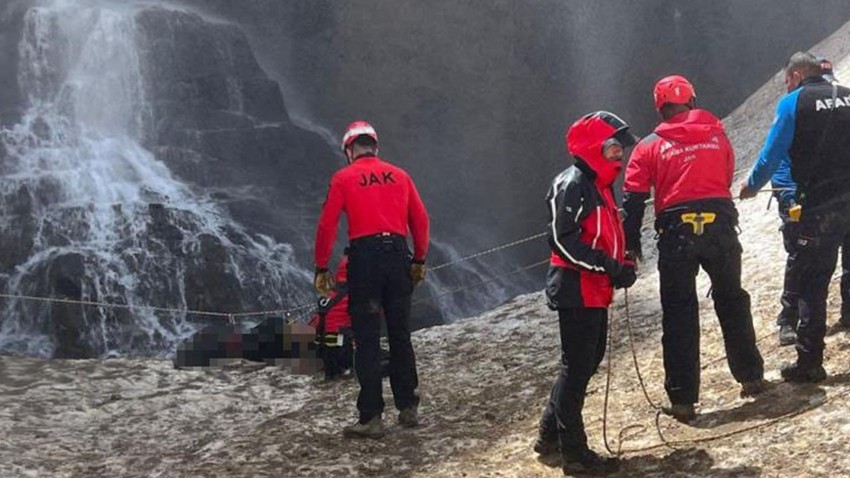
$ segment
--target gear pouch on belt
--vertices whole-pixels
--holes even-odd
[[[694,234],[699,236],[704,233],[704,226],[715,222],[716,218],[716,213],[706,212],[699,212],[693,213],[685,213],[680,216],[682,223],[688,224],[692,226]]]

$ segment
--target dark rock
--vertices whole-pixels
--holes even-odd
[[[145,135],[147,145],[178,177],[201,188],[232,189],[237,200],[252,201],[253,208],[227,207],[236,220],[249,226],[257,221],[256,217],[303,215],[307,204],[311,215],[316,216],[327,187],[327,182],[334,169],[343,163],[332,160],[339,154],[318,135],[293,125],[288,115],[280,88],[261,68],[243,31],[233,24],[211,23],[194,14],[150,7],[136,15],[146,95],[152,105],[152,117]],[[313,235],[313,221],[295,224],[290,221],[264,230],[280,242]],[[244,186],[258,192],[254,198],[235,192]],[[298,243],[299,256],[307,256],[308,248]]]
[[[89,330],[86,320],[86,311],[83,306],[73,304],[55,303],[50,305],[50,329],[55,347],[54,358],[68,358],[91,357],[97,356],[100,352],[95,345],[91,343],[88,336]],[[49,264],[46,280],[52,297],[76,300],[82,299],[82,282],[85,276],[84,256],[76,253],[70,253],[55,257]]]

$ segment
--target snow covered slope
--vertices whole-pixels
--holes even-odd
[[[414,334],[422,386],[422,427],[412,430],[398,428],[390,400],[385,417],[391,433],[381,441],[343,441],[339,429],[354,418],[356,385],[350,381],[330,383],[276,369],[245,366],[222,370],[176,371],[169,362],[152,360],[69,361],[0,358],[0,476],[231,476],[556,477],[562,472],[538,461],[530,448],[538,418],[557,370],[558,339],[556,320],[539,293],[523,296],[482,316]],[[613,364],[607,433],[614,449],[623,429],[625,454],[622,476],[845,476],[850,474],[850,334],[844,331],[827,337],[826,367],[831,377],[821,385],[799,386],[779,383],[778,368],[794,356],[792,348],[778,349],[773,322],[778,309],[784,257],[775,210],[766,211],[766,195],[741,204],[745,286],[751,292],[759,343],[773,388],[757,400],[738,398],[738,388],[729,374],[711,301],[703,298],[703,363],[701,415],[693,426],[684,426],[662,416],[658,424],[668,440],[701,440],[727,433],[726,439],[679,444],[677,451],[659,445],[654,413],[646,403],[636,380],[626,333],[623,295],[619,292],[612,315]],[[664,403],[657,276],[651,263],[644,264],[639,282],[630,292],[630,311],[639,363],[651,397],[657,403]],[[778,75],[725,120],[745,174],[765,135],[783,87]],[[592,382],[584,413],[593,447],[602,450],[602,414],[607,367]],[[850,79],[850,23],[813,50],[834,59],[838,77]],[[840,295],[831,290],[829,323],[836,321]],[[701,274],[699,291],[708,292],[706,278]]]

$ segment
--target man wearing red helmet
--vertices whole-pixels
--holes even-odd
[[[382,394],[380,341],[380,321],[383,311],[391,351],[390,380],[400,425],[407,427],[418,426],[418,379],[410,334],[411,293],[425,277],[425,260],[429,239],[429,219],[423,203],[409,175],[404,170],[377,158],[378,137],[373,127],[363,120],[350,124],[343,137],[342,148],[349,164],[334,174],[317,228],[315,251],[316,274],[314,284],[321,295],[328,295],[333,287],[333,279],[328,268],[341,212],[346,212],[348,223],[349,255],[348,275],[349,309],[356,346],[355,355],[355,370],[361,387],[357,403],[359,418],[357,423],[344,429],[344,436],[379,438],[384,435],[382,416],[384,405]],[[414,251],[411,257],[407,242],[408,230],[413,237]]]
[[[588,382],[597,369],[604,355],[607,335],[607,309],[612,301],[614,288],[629,288],[636,279],[635,264],[624,257],[625,238],[612,186],[622,167],[625,148],[636,143],[626,123],[612,113],[600,111],[587,115],[575,122],[568,131],[565,140],[568,152],[576,159],[575,164],[556,177],[547,197],[550,217],[549,239],[551,254],[546,291],[549,308],[558,311],[561,343],[561,369],[540,422],[539,436],[533,447],[538,454],[545,455],[561,452],[564,473],[591,473],[613,471],[617,465],[616,460],[604,459],[588,448],[582,416],[582,410]]]
[[[641,230],[646,202],[653,187],[655,191],[656,230],[658,234],[660,289],[661,293],[665,387],[672,406],[664,410],[682,422],[688,422],[695,417],[694,404],[698,402],[700,377],[699,354],[700,327],[695,279],[701,266],[710,277],[715,308],[723,334],[729,366],[736,381],[742,384],[741,396],[755,395],[764,389],[763,360],[756,346],[748,293],[741,286],[741,247],[736,230],[738,215],[730,194],[734,170],[734,153],[721,122],[710,112],[695,107],[695,91],[690,82],[682,76],[669,76],[659,81],[654,89],[655,105],[664,120],[634,148],[626,170],[624,208],[626,212],[625,227],[628,251],[636,257],[641,257]]]

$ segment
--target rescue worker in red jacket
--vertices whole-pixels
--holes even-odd
[[[325,379],[331,380],[342,377],[353,365],[353,339],[351,329],[351,319],[348,309],[348,296],[347,273],[348,259],[345,255],[338,265],[335,280],[334,290],[326,296],[320,298],[317,311],[310,321],[310,325],[316,329],[319,354],[324,364]]]
[[[391,354],[390,367],[390,380],[400,425],[407,427],[418,426],[418,379],[410,332],[411,297],[414,287],[425,279],[425,261],[429,239],[429,219],[424,205],[409,175],[400,168],[385,162],[377,156],[378,137],[373,127],[364,121],[357,121],[348,127],[343,138],[342,147],[349,164],[333,175],[317,229],[315,251],[316,274],[314,283],[320,294],[327,295],[334,285],[328,266],[336,236],[339,218],[343,211],[347,214],[349,249],[348,283],[349,307],[356,346],[355,368],[360,385],[357,407],[359,412],[358,423],[343,429],[344,436],[379,438],[385,434],[382,419],[384,404],[381,379],[380,326],[382,311],[385,319]],[[407,242],[408,232],[413,236],[414,251],[411,257]]]
[[[690,82],[682,76],[669,76],[659,81],[654,88],[655,103],[663,121],[633,149],[626,171],[624,189],[625,228],[630,255],[641,257],[641,230],[646,202],[653,187],[655,191],[656,230],[658,234],[660,289],[661,293],[665,387],[672,406],[664,410],[682,422],[688,422],[695,417],[694,404],[698,402],[700,378],[699,351],[700,328],[695,280],[701,266],[710,278],[715,309],[723,334],[729,366],[734,377],[742,386],[741,396],[755,395],[763,390],[763,360],[756,346],[748,293],[741,286],[741,247],[736,230],[738,216],[730,191],[735,165],[734,153],[721,121],[708,111],[695,107],[695,91]]]
[[[564,474],[608,472],[617,469],[617,460],[602,458],[588,447],[582,416],[582,410],[588,382],[597,369],[604,355],[607,335],[607,309],[612,301],[614,288],[629,288],[636,279],[634,262],[624,260],[625,237],[612,186],[623,166],[624,148],[636,143],[626,123],[612,113],[600,111],[583,116],[570,127],[565,137],[567,151],[576,159],[575,164],[556,177],[547,197],[550,219],[549,227],[551,255],[546,292],[549,308],[558,311],[561,345],[561,368],[540,422],[539,435],[533,449],[542,456],[561,452]]]

